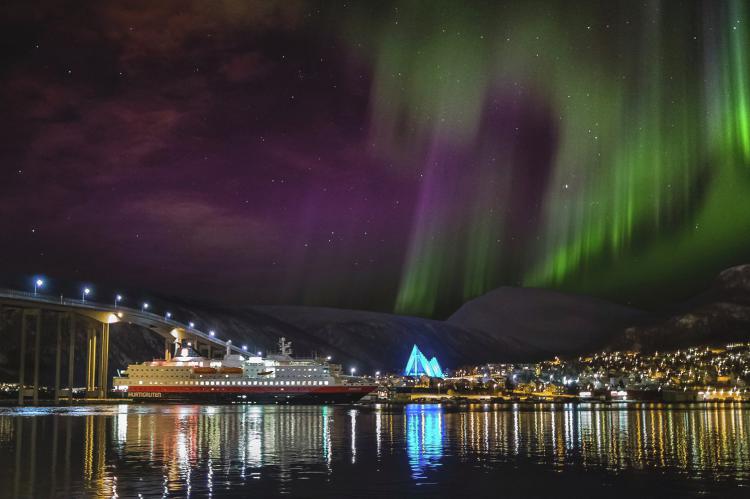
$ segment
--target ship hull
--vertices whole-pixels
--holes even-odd
[[[376,386],[362,386],[320,387],[312,389],[305,389],[285,386],[283,390],[261,387],[214,387],[149,386],[129,387],[125,395],[136,402],[193,403],[228,404],[233,403],[272,404],[303,404],[312,405],[353,403],[375,390]]]

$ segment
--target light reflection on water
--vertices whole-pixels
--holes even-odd
[[[406,447],[413,478],[417,480],[425,478],[425,470],[439,466],[443,451],[442,445],[443,439],[442,421],[443,417],[442,408],[436,405],[411,405],[406,407],[405,414]]]
[[[0,497],[98,496],[103,497],[184,497],[270,495],[349,497],[427,494],[443,492],[490,494],[501,487],[506,497],[574,490],[584,496],[604,491],[612,498],[659,491],[671,494],[744,495],[750,493],[750,411],[742,406],[591,406],[557,405],[529,406],[475,406],[459,410],[433,405],[412,405],[397,409],[314,406],[187,406],[125,405],[81,407],[66,409],[0,409]]]

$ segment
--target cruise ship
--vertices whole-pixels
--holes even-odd
[[[232,354],[230,342],[223,359],[208,359],[197,354],[187,342],[176,346],[175,356],[168,360],[157,360],[131,365],[119,376],[114,378],[114,390],[119,393],[136,401],[146,401],[281,404],[320,404],[349,403],[357,401],[377,388],[363,378],[342,375],[340,366],[318,359],[296,359],[292,357],[291,343],[282,337],[279,342],[279,353],[267,357]]]

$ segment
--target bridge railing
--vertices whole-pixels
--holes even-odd
[[[197,336],[206,341],[226,346],[229,342],[217,338],[176,320],[154,313],[119,305],[109,304],[82,299],[67,298],[62,295],[56,296],[4,288],[0,288],[0,298],[21,299],[21,300],[87,309],[101,311],[108,311],[116,314],[120,312],[137,317],[188,331],[193,335]],[[238,353],[249,354],[237,346],[232,345],[231,349]]]

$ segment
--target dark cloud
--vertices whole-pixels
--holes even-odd
[[[300,34],[318,24],[314,5],[292,1],[173,2],[80,3],[67,8],[44,4],[15,9],[4,27],[13,61],[2,73],[2,107],[7,111],[4,132],[11,139],[3,150],[0,222],[9,242],[1,249],[11,271],[51,274],[61,278],[89,280],[202,299],[285,303],[298,301],[389,308],[397,281],[398,249],[409,222],[398,213],[409,189],[391,181],[366,154],[367,80],[342,88],[353,69],[338,63],[345,55],[332,31],[313,41]],[[351,283],[377,279],[377,284],[347,290]]]

